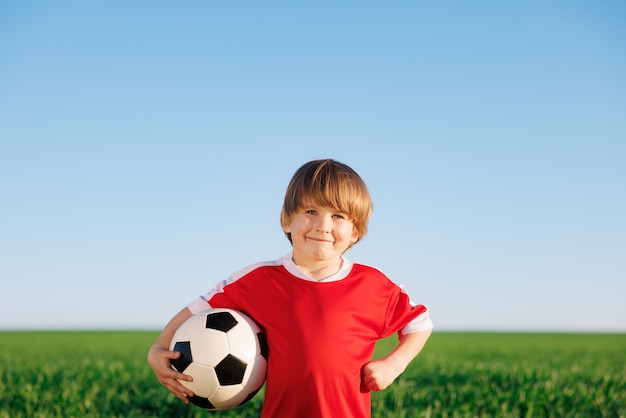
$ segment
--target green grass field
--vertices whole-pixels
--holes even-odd
[[[626,417],[626,334],[434,333],[424,351],[391,387],[373,395],[372,417],[413,417]],[[229,411],[211,412],[183,404],[158,383],[146,361],[147,350],[157,336],[156,332],[0,332],[0,418],[71,417],[257,417],[261,408],[263,391],[243,407]],[[389,338],[378,345],[377,356],[387,352],[396,342]]]

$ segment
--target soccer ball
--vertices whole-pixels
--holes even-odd
[[[218,410],[231,409],[239,406],[251,399],[260,389],[265,382],[268,351],[265,335],[256,323],[242,313],[231,309],[210,309],[189,317],[176,331],[172,339],[170,350],[181,352],[181,357],[171,361],[172,367],[177,371],[193,376],[193,382],[179,381],[194,392],[195,396],[189,399],[195,405],[210,410]]]

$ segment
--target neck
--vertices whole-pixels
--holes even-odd
[[[341,268],[343,264],[343,260],[340,256],[338,259],[315,262],[303,262],[297,258],[294,253],[293,260],[299,269],[309,276],[318,281],[322,281],[327,278],[337,273]]]

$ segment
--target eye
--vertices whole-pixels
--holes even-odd
[[[347,219],[347,216],[343,214],[335,214],[334,213],[333,218],[338,219]]]
[[[305,210],[305,213],[312,215],[318,214],[317,213],[317,211],[312,209],[307,209],[309,210]]]

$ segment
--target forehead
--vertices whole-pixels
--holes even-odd
[[[313,197],[308,197],[303,199],[302,199],[300,207],[315,207],[320,208],[320,207],[333,209],[334,210],[340,209],[336,207],[328,202],[324,201],[321,199],[317,199]]]

